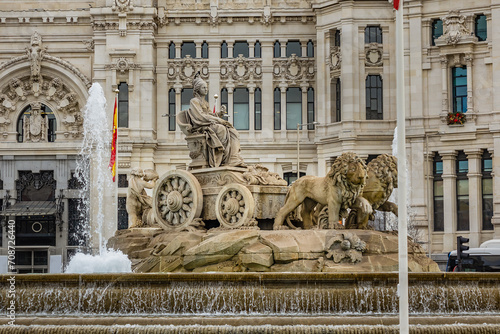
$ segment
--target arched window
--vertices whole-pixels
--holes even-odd
[[[233,111],[233,124],[236,130],[249,130],[249,92],[247,88],[237,88],[234,90]]]
[[[281,57],[281,46],[279,41],[275,41],[274,45],[274,49],[273,56],[274,58],[278,58]]]
[[[222,90],[221,88],[221,109],[222,111],[222,106],[224,106],[226,110],[226,114],[222,116],[223,119],[227,121],[228,121],[228,114],[227,116],[228,108],[228,92],[227,88],[223,88]]]
[[[210,58],[209,57],[209,51],[208,44],[205,40],[202,44],[201,53],[201,58],[206,59]]]
[[[315,104],[314,89],[310,86],[307,91],[307,123],[311,123],[315,121]],[[314,128],[314,124],[309,124],[308,126],[308,130],[313,130]]]
[[[274,130],[281,130],[281,92],[280,88],[275,88],[274,93]]]
[[[221,44],[221,58],[228,58],[228,46],[226,41],[223,41]]]
[[[189,109],[190,105],[190,101],[193,97],[193,89],[191,88],[183,88],[181,92],[181,111]]]
[[[307,57],[314,57],[314,44],[312,40],[309,40],[307,44]]]
[[[57,126],[56,119],[52,110],[45,104],[41,104],[40,113],[43,121],[47,120],[47,125],[46,134],[48,142],[55,142]],[[21,113],[18,118],[17,125],[17,142],[23,142],[25,137],[24,130],[24,123],[25,115],[29,119],[32,114],[32,106],[28,105]]]
[[[254,46],[254,57],[257,58],[261,58],[261,43],[258,41],[257,41]]]
[[[169,59],[175,59],[176,55],[176,50],[174,41],[173,43],[172,41],[169,45]]]

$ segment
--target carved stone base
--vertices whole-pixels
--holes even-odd
[[[187,145],[190,152],[189,155],[192,160],[188,168],[189,170],[193,170],[205,168],[209,168],[208,161],[208,154],[205,135],[203,134],[199,134],[193,135],[186,136]]]

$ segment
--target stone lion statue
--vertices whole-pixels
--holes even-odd
[[[366,184],[360,197],[355,202],[351,208],[346,224],[347,228],[369,229],[368,221],[374,219],[374,214],[375,210],[394,213],[397,217],[398,213],[398,206],[388,200],[394,189],[398,187],[397,158],[391,155],[385,154],[381,154],[367,165],[368,175]],[[366,205],[362,202],[369,204],[371,208],[366,209]]]
[[[152,199],[145,191],[146,188],[150,189],[154,188],[156,181],[159,177],[155,170],[149,169],[133,168],[131,174],[128,180],[129,182],[126,201],[126,208],[129,219],[129,228],[145,227],[154,223],[154,219],[152,216]]]
[[[277,213],[273,227],[275,229],[282,229],[285,218],[298,206],[302,203],[301,215],[304,229],[311,229],[314,223],[313,218],[316,205],[323,206],[327,206],[329,214],[328,219],[329,225],[334,226],[338,223],[340,217],[347,217],[347,210],[361,193],[365,184],[367,173],[365,163],[352,152],[347,152],[337,157],[328,173],[325,177],[310,176],[303,176],[293,183],[286,196],[285,203],[283,207]]]

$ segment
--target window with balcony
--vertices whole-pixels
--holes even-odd
[[[456,67],[452,69],[453,107],[453,113],[465,113],[467,110],[467,71],[466,67],[460,68],[462,67]]]
[[[183,42],[181,46],[181,57],[184,58],[189,55],[192,58],[196,58],[196,46],[194,42]]]
[[[302,55],[302,49],[300,41],[295,41],[291,40],[293,41],[288,41],[286,45],[286,57],[291,57],[293,53],[294,54],[298,57],[301,57]]]
[[[233,58],[235,58],[239,57],[240,53],[243,57],[248,58],[249,56],[249,46],[247,42],[245,41],[237,41],[234,43],[233,50]]]

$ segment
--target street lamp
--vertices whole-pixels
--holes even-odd
[[[306,123],[300,124],[298,122],[297,127],[297,181],[300,177],[300,134],[300,130],[303,126],[312,125],[317,125],[321,123],[315,121],[313,122]]]

